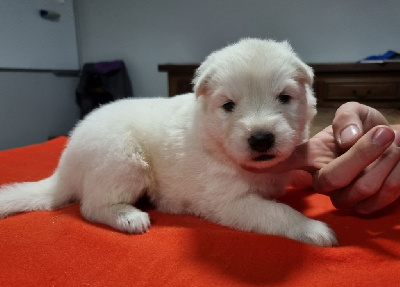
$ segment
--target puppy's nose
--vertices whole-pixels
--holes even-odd
[[[248,142],[252,150],[259,152],[265,152],[269,150],[273,146],[275,142],[275,138],[274,134],[270,133],[257,133],[253,135],[248,139]]]

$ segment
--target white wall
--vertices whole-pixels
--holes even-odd
[[[50,137],[65,134],[69,132],[79,118],[79,109],[75,102],[75,89],[79,78],[73,77],[58,77],[51,73],[33,72],[0,71],[0,150],[22,146],[45,141]]]
[[[83,62],[109,60],[120,58],[125,59],[131,78],[136,96],[167,95],[167,84],[166,75],[157,71],[157,64],[171,62],[199,62],[212,51],[237,40],[242,37],[269,37],[277,39],[289,39],[295,49],[306,62],[353,62],[372,54],[381,54],[390,49],[400,51],[400,2],[396,0],[350,0],[346,1],[314,0],[295,1],[291,0],[143,0],[76,0],[76,6],[78,22],[78,36],[80,44],[80,55]]]
[[[8,48],[0,43],[0,49],[3,54],[9,52],[10,61],[3,61],[0,67],[0,150],[23,146],[46,141],[49,137],[67,134],[73,127],[79,119],[79,109],[75,102],[75,91],[79,78],[67,76],[57,76],[49,72],[41,72],[4,69],[8,67],[15,68],[30,68],[31,64],[29,54],[22,57],[23,47],[14,53],[10,46]],[[61,1],[45,0],[37,1],[29,7],[25,7],[29,1],[25,0],[17,3],[0,5],[10,13],[3,21],[7,29],[1,33],[4,38],[12,34],[21,34],[21,25],[13,25],[16,21],[10,19],[17,19],[23,16],[29,16],[35,9],[52,7],[66,17],[66,21],[57,24],[58,29],[66,29],[69,34],[64,36],[70,40],[75,29],[68,29],[68,23],[73,19],[70,8],[72,0],[68,0],[65,4],[57,3]],[[32,68],[51,68],[52,64],[49,56],[47,64],[38,63]],[[65,54],[63,59],[73,58],[76,48]],[[75,58],[70,64],[65,63],[65,68],[77,66]],[[39,45],[46,45],[47,38],[34,36],[41,40]],[[26,24],[36,24],[35,19],[27,19]],[[56,47],[61,44],[57,39],[52,39],[58,43],[52,43]],[[24,5],[23,10],[14,9]],[[44,28],[49,22],[44,25],[34,25]],[[41,50],[49,51],[47,46]],[[35,17],[41,21],[37,14]]]

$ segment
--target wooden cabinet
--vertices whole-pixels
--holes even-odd
[[[345,102],[350,101],[358,101],[375,107],[384,108],[400,108],[400,63],[368,64],[360,64],[351,63],[347,64],[309,64],[314,69],[315,75],[314,89],[317,97],[319,106],[328,107],[336,107]],[[192,91],[191,81],[199,64],[165,64],[157,66],[159,71],[168,73],[169,95],[172,96]]]
[[[158,66],[158,71],[163,72],[167,72],[168,76],[168,85],[169,97],[190,92],[192,91],[192,81],[196,70],[199,66],[199,64],[162,64]]]
[[[351,101],[361,102],[375,107],[384,108],[400,108],[400,63],[388,63],[384,64],[319,64],[311,65],[314,69],[316,76],[314,86],[315,93],[318,99],[318,106],[336,107],[344,102]]]

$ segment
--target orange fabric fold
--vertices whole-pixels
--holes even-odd
[[[0,219],[0,286],[238,286],[398,286],[400,281],[400,208],[398,202],[375,216],[360,217],[348,212],[334,210],[328,197],[307,191],[289,189],[287,194],[281,200],[308,216],[325,222],[331,226],[338,235],[340,246],[333,248],[322,248],[294,241],[283,237],[243,232],[220,226],[193,216],[164,214],[147,207],[152,223],[150,231],[141,235],[130,235],[121,233],[103,225],[90,223],[83,219],[79,212],[79,204],[74,204],[57,210],[26,213]],[[49,176],[54,170],[67,139],[63,137],[40,144],[0,152],[0,184],[38,180]]]

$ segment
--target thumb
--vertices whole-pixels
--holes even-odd
[[[332,125],[334,136],[339,146],[344,149],[348,149],[367,132],[372,128],[378,125],[388,125],[388,123],[384,116],[377,110],[365,105],[355,102],[348,102],[339,107],[335,115]]]

